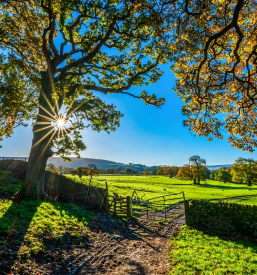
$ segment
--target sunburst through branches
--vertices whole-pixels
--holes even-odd
[[[74,99],[68,108],[62,107],[59,111],[59,108],[55,108],[58,110],[58,114],[55,110],[54,105],[53,107],[49,101],[50,100],[46,100],[50,108],[50,110],[42,106],[37,104],[45,113],[45,115],[39,114],[38,115],[42,117],[45,121],[37,121],[35,125],[39,125],[43,126],[45,124],[48,126],[42,127],[34,131],[37,132],[48,130],[43,137],[42,137],[32,146],[34,147],[41,142],[51,134],[50,139],[47,144],[48,145],[54,137],[58,137],[58,139],[62,138],[70,133],[76,123],[71,117],[73,113],[77,110],[77,108],[81,106],[82,105],[78,106],[74,110],[70,111],[74,102]],[[50,126],[49,124],[50,121]]]
[[[69,123],[69,118],[68,120],[66,116],[65,118],[62,114],[58,115],[57,115],[55,119],[56,120],[52,120],[52,126],[54,126],[56,130],[62,130],[66,128],[68,121]]]

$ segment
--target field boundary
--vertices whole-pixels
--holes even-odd
[[[219,201],[231,199],[233,200],[234,199],[248,197],[257,197],[257,194],[253,194],[255,195],[249,195],[237,196],[224,198],[218,199],[211,199],[207,201]]]

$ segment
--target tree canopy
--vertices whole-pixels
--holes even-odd
[[[168,42],[167,12],[164,11],[164,3],[152,1],[104,1],[80,0],[70,1],[40,0],[30,1],[5,1],[1,2],[0,23],[0,30],[1,36],[0,45],[1,49],[0,70],[2,74],[0,106],[2,119],[0,136],[10,136],[14,126],[23,125],[25,120],[36,119],[39,95],[42,91],[42,72],[46,71],[51,80],[51,96],[59,101],[47,99],[53,106],[52,115],[58,114],[61,105],[72,106],[70,113],[75,109],[80,116],[80,120],[88,121],[94,130],[115,130],[119,125],[120,113],[114,110],[114,106],[105,104],[91,92],[100,92],[104,94],[121,93],[140,98],[147,104],[159,106],[165,102],[163,98],[157,99],[155,95],[148,95],[145,90],[139,95],[127,92],[131,87],[146,85],[158,81],[162,74],[159,65],[168,61],[170,57]],[[76,149],[76,143],[72,145],[67,140],[61,143],[72,151],[78,152],[83,147]],[[78,133],[74,132],[75,140],[79,138]],[[85,126],[81,122],[76,128]],[[63,149],[58,154],[64,156]]]
[[[51,164],[47,164],[46,167],[46,171],[48,171],[59,174],[59,170],[58,169],[54,164],[50,163]]]
[[[143,173],[145,176],[150,175],[150,173],[146,168],[143,172]]]
[[[240,158],[236,160],[235,165],[234,163],[232,167],[231,165],[231,171],[232,179],[234,182],[243,183],[247,183],[248,186],[251,186],[252,184],[257,182],[257,163],[255,160],[251,159]]]
[[[221,181],[225,183],[227,182],[231,182],[232,178],[232,177],[229,171],[220,169],[217,171],[215,171],[214,179],[218,181]]]
[[[79,151],[86,149],[80,131],[87,127],[91,127],[95,131],[112,131],[119,127],[120,119],[122,115],[112,104],[107,104],[99,98],[99,94],[115,94],[119,93],[141,99],[147,104],[159,107],[164,103],[164,98],[157,98],[154,94],[150,95],[144,90],[139,95],[129,91],[132,87],[146,85],[157,82],[163,73],[160,69],[160,65],[169,61],[171,57],[170,38],[171,22],[167,7],[171,4],[165,1],[141,0],[132,1],[118,0],[45,0],[11,1],[1,1],[0,8],[0,28],[1,38],[0,43],[1,89],[0,99],[1,125],[0,137],[10,136],[15,126],[24,124],[25,120],[33,120],[33,140],[27,168],[26,180],[20,193],[22,197],[35,198],[45,198],[43,184],[44,172],[47,159],[54,154],[58,155],[67,160],[70,154],[74,154],[79,157]]]
[[[202,180],[206,180],[207,176],[206,171],[208,170],[206,167],[206,161],[205,159],[201,159],[200,156],[199,156],[196,155],[189,158],[189,164],[187,164],[180,168],[176,176],[178,179],[189,180],[193,180],[193,183],[196,184],[200,184],[201,179]]]
[[[47,17],[40,11],[39,6],[36,1],[29,0],[25,1],[7,1],[0,2],[0,93],[0,142],[4,136],[9,137],[13,133],[13,128],[21,125],[26,126],[26,120],[35,119],[36,111],[36,106],[33,102],[37,100],[38,94],[37,89],[40,85],[39,73],[44,67],[44,63],[40,42],[41,38],[39,34],[43,33],[43,29],[46,24]]]
[[[187,117],[183,124],[199,136],[206,136],[210,141],[215,137],[222,139],[224,129],[229,135],[228,139],[232,146],[244,150],[253,151],[257,144],[257,123],[256,119],[257,111],[257,72],[256,68],[257,52],[257,19],[256,14],[257,4],[256,0],[240,0],[236,1],[232,0],[216,1],[195,0],[191,1],[184,0],[182,1],[174,1],[171,15],[174,21],[174,33],[173,46],[175,61],[173,68],[177,78],[176,87],[177,94],[185,103],[181,112]]]

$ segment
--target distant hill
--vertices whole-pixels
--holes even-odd
[[[229,167],[233,165],[231,164],[226,164],[224,165],[209,165],[211,166],[207,165],[207,168],[210,170],[214,170],[221,169],[219,168],[226,166],[224,167]]]
[[[99,168],[105,169],[110,168],[120,169],[123,170],[127,168],[133,169],[134,170],[138,170],[142,172],[146,169],[150,171],[153,169],[159,167],[157,166],[148,166],[140,164],[128,163],[130,164],[119,163],[107,160],[98,159],[86,158],[79,158],[81,159],[74,158],[70,158],[73,160],[70,162],[64,162],[62,158],[58,157],[52,157],[48,159],[48,163],[52,163],[53,164],[57,167],[61,166],[75,169],[78,167],[88,166],[88,164],[94,164]]]
[[[58,157],[52,157],[50,158],[49,158],[47,163],[52,163],[57,167],[61,166],[69,168],[73,168],[75,169],[78,167],[88,166],[88,164],[94,164],[99,168],[105,169],[110,168],[120,169],[123,170],[127,168],[127,167],[134,170],[138,170],[142,172],[146,169],[149,171],[161,165],[155,166],[148,166],[140,164],[129,163],[129,164],[120,163],[107,160],[88,158],[82,158],[78,159],[74,157],[70,158],[73,160],[70,162],[64,162],[62,158]],[[229,167],[233,165],[231,164],[227,164],[223,165],[207,165],[208,170],[215,170],[219,169],[224,166]],[[28,157],[14,157],[14,159],[19,160],[28,160]],[[13,157],[5,157],[5,159],[13,159]]]

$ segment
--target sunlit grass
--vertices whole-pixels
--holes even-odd
[[[257,270],[257,246],[244,241],[233,242],[228,240],[223,240],[217,237],[204,234],[200,231],[195,230],[188,227],[184,226],[181,232],[179,232],[178,236],[173,239],[171,243],[171,250],[169,253],[171,260],[171,270],[170,274],[213,274],[217,275],[222,274],[256,274]]]
[[[0,200],[0,245],[5,245],[8,241],[10,245],[19,245],[18,257],[21,260],[27,260],[31,255],[36,256],[40,253],[44,253],[45,249],[47,249],[48,244],[59,246],[65,243],[67,235],[72,239],[78,239],[89,235],[88,224],[92,219],[93,215],[92,212],[78,208],[76,205],[68,203],[50,203],[38,201],[22,201],[18,206],[11,201],[4,201]]]
[[[172,193],[184,192],[187,200],[196,199],[219,199],[221,198],[250,195],[256,195],[256,197],[251,197],[230,201],[233,202],[237,202],[245,204],[257,204],[257,185],[249,187],[244,184],[223,183],[218,181],[208,180],[200,185],[193,185],[192,182],[180,180],[163,176],[138,176],[116,175],[101,175],[93,179],[92,184],[101,187],[105,188],[105,181],[108,185],[109,194],[117,193],[121,196],[131,196],[135,189],[140,197],[144,196],[143,199],[150,199],[157,196],[160,196]],[[84,176],[80,180],[78,176],[66,175],[74,180],[88,184],[89,182],[89,177]]]

